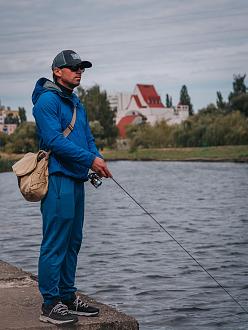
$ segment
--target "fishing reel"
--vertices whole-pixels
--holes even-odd
[[[97,173],[93,172],[89,174],[88,177],[92,185],[96,188],[98,188],[100,185],[101,187],[102,181],[100,177]]]

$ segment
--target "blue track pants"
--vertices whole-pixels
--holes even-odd
[[[48,193],[41,203],[41,210],[43,221],[43,239],[41,245],[38,270],[39,289],[43,297],[45,304],[49,304],[58,299],[65,300],[69,300],[74,294],[77,289],[74,285],[77,262],[77,256],[81,246],[84,215],[84,183],[78,182],[68,177],[53,175],[49,175],[49,182]]]

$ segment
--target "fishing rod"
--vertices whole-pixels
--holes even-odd
[[[118,182],[112,177],[113,182],[122,190],[140,207],[151,219],[155,221],[158,226],[175,242],[181,247],[181,248],[204,272],[208,274],[208,275],[220,288],[224,290],[227,295],[247,314],[248,314],[248,310],[243,306],[240,303],[236,298],[234,298],[232,294],[217,280],[215,278],[194,256],[174,237],[173,236],[169,231],[144,208],[127,190]],[[101,178],[95,173],[90,173],[89,176],[90,181],[97,189],[102,183]]]

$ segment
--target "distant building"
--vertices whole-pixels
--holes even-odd
[[[161,99],[153,85],[141,84],[137,84],[133,92],[129,97],[129,100],[126,106],[122,107],[119,106],[120,102],[117,94],[116,97],[116,104],[118,104],[117,110],[116,123],[119,130],[120,135],[123,139],[125,136],[125,127],[128,125],[137,123],[145,120],[152,125],[153,125],[157,122],[164,120],[170,125],[174,124],[178,124],[187,119],[189,115],[189,107],[187,106],[178,104],[176,107],[172,107],[168,108],[162,103]]]
[[[17,110],[11,110],[8,106],[7,110],[5,107],[1,107],[0,110],[0,132],[3,132],[9,135],[13,133],[17,127],[17,123],[8,123],[8,118],[14,118],[16,122],[20,120],[19,115],[19,111]]]
[[[16,131],[17,125],[18,124],[4,124],[0,123],[0,132],[1,132],[5,133],[9,135],[13,133],[14,133],[15,129]]]
[[[136,114],[132,114],[134,115],[127,115],[120,119],[120,120],[117,125],[119,132],[120,137],[122,138],[126,138],[126,128],[128,125],[135,124],[133,125],[141,124],[143,120],[143,119],[140,115]]]
[[[109,94],[108,96],[108,100],[110,104],[111,109],[113,110],[117,110],[116,117],[116,122],[117,122],[125,115],[126,109],[130,100],[131,94],[132,93],[126,93],[118,92],[120,93],[113,94]]]

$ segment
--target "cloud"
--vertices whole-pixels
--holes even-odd
[[[159,0],[150,1],[146,0],[86,0],[82,2],[75,0],[68,1],[62,0],[58,1],[46,0],[41,1],[27,0],[13,0],[8,2],[0,0],[0,98],[5,105],[16,106],[26,106],[30,115],[31,107],[30,95],[36,79],[42,76],[51,77],[50,65],[55,55],[62,49],[75,49],[83,58],[93,61],[93,68],[86,73],[82,83],[88,85],[98,83],[105,89],[112,91],[131,91],[137,82],[146,82],[153,83],[161,93],[171,92],[176,98],[183,83],[187,85],[196,108],[206,105],[210,98],[214,101],[216,90],[227,90],[231,84],[233,73],[245,72],[247,68],[246,60],[248,47],[248,25],[247,21],[248,7],[247,1],[241,0],[235,2],[228,0],[190,0],[186,2],[179,1]]]

